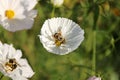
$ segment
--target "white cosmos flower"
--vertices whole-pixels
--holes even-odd
[[[51,2],[54,6],[59,7],[63,4],[64,0],[51,0]]]
[[[32,69],[29,65],[26,59],[21,58],[22,54],[21,50],[16,50],[12,45],[4,44],[3,45],[0,41],[0,73],[1,71],[4,75],[9,77],[13,79],[14,80],[29,80],[26,78],[28,78],[32,77],[34,73]]]
[[[84,39],[84,30],[81,29],[79,25],[74,22],[73,21],[66,18],[51,18],[53,19],[49,19],[45,21],[41,29],[41,35],[39,35],[41,41],[45,49],[46,48],[48,52],[49,50],[49,52],[61,55],[68,54],[70,52],[71,52],[79,47],[79,46]]]
[[[86,80],[101,80],[101,78],[99,77],[93,76],[88,79]]]
[[[36,10],[32,10],[35,5],[36,5],[37,1],[35,0],[1,0],[0,5],[0,14],[1,18],[0,19],[0,23],[6,30],[14,32],[20,30],[26,29],[30,29],[32,27],[34,20],[35,16],[36,18],[37,12]]]

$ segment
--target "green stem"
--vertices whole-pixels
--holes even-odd
[[[2,80],[2,79],[4,76],[5,75],[1,75],[0,78],[0,80]]]
[[[93,34],[93,50],[92,63],[92,75],[95,75],[96,73],[96,31],[94,29]]]
[[[51,18],[55,16],[55,6],[53,6],[53,9],[51,14]]]

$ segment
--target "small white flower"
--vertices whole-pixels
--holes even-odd
[[[15,50],[15,49],[12,45],[4,44],[3,45],[0,41],[0,70],[4,75],[9,77],[13,79],[14,80],[29,80],[26,78],[28,78],[32,77],[34,73],[32,69],[29,65],[26,59],[23,59],[21,58],[22,54],[21,50]]]
[[[51,2],[54,6],[59,7],[63,4],[64,0],[51,0]]]
[[[39,35],[41,41],[45,49],[46,48],[48,52],[49,50],[49,52],[61,55],[68,54],[70,52],[71,52],[79,47],[79,46],[84,39],[84,30],[81,29],[80,26],[71,20],[64,18],[51,18],[53,19],[49,19],[45,21],[41,29],[41,35]]]
[[[1,18],[0,19],[0,23],[6,30],[14,32],[20,30],[26,29],[30,29],[32,27],[34,20],[34,19],[36,16],[37,12],[34,10],[32,10],[35,5],[36,5],[37,1],[35,0],[1,0],[0,5],[0,14]]]
[[[88,79],[86,80],[101,80],[101,78],[99,77],[93,76]]]

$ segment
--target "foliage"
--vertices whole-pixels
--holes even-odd
[[[0,32],[0,39],[3,43],[7,43],[11,44],[12,43],[16,48],[17,49],[22,49],[25,58],[27,58],[30,64],[35,72],[35,75],[29,80],[85,80],[89,77],[92,76],[92,63],[93,65],[92,58],[93,53],[94,35],[93,36],[95,30],[96,32],[96,75],[101,76],[103,80],[119,80],[120,78],[120,30],[120,5],[120,1],[118,0],[71,0],[66,0],[64,1],[64,5],[60,7],[55,9],[55,17],[65,17],[71,19],[80,25],[85,31],[85,39],[78,49],[71,53],[67,55],[61,56],[50,53],[45,50],[40,42],[38,35],[39,33],[40,35],[40,30],[45,20],[51,17],[51,15],[53,7],[49,0],[40,0],[35,8],[38,10],[38,14],[35,20],[34,26],[30,30],[26,30],[18,31],[13,33],[7,31],[1,27]],[[7,80],[8,78],[3,76],[3,80]]]

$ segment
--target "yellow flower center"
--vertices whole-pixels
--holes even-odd
[[[13,19],[13,18],[15,14],[13,10],[6,10],[5,12],[5,16],[9,19]]]
[[[15,69],[16,69],[18,65],[16,61],[16,59],[9,59],[9,61],[5,63],[5,68],[6,72],[11,72]]]
[[[65,40],[61,34],[61,32],[57,32],[59,33],[55,33],[53,37],[54,37],[55,41],[55,45],[59,47],[61,44],[65,43]]]

